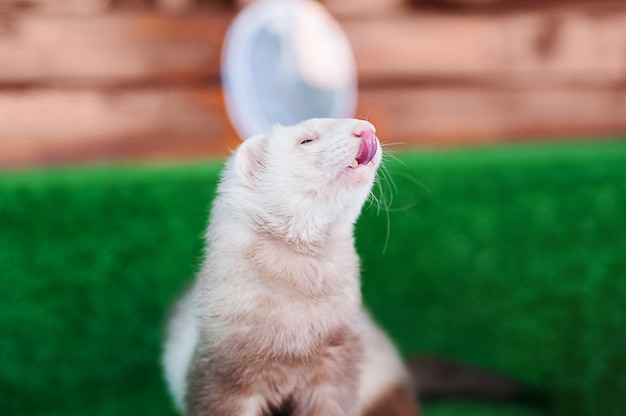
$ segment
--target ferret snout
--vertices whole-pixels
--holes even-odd
[[[367,121],[363,120],[356,120],[356,122],[352,129],[352,134],[356,137],[362,137],[371,135],[375,136],[376,130],[375,126],[371,123]]]

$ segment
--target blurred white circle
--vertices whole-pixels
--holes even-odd
[[[228,31],[222,53],[222,82],[228,115],[242,139],[267,131],[275,124],[292,125],[309,118],[320,117],[342,118],[355,116],[357,90],[355,63],[347,37],[323,6],[311,0],[259,0],[244,8],[235,19]]]

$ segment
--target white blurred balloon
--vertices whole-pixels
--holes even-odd
[[[275,124],[291,125],[312,117],[353,117],[356,105],[356,73],[354,60],[348,40],[339,26],[321,4],[310,0],[259,0],[244,8],[236,18],[227,33],[222,54],[222,81],[228,114],[239,134],[243,139],[268,130]]]

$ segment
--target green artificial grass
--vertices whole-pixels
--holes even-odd
[[[358,224],[357,245],[362,258],[364,299],[378,321],[386,328],[404,354],[435,353],[491,368],[543,387],[551,401],[545,409],[467,403],[429,404],[425,416],[464,415],[623,415],[626,398],[626,142],[614,141],[499,147],[439,152],[404,153],[385,165],[395,184],[383,179],[377,198],[391,203],[389,209],[379,209],[375,203],[366,208]],[[0,415],[101,415],[174,414],[159,370],[162,320],[170,303],[192,279],[200,258],[203,234],[220,164],[215,162],[200,165],[160,167],[135,166],[62,169],[4,173],[0,179]]]

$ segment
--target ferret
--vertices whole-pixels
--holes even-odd
[[[460,398],[521,402],[535,406],[545,404],[545,393],[531,386],[482,369],[432,357],[410,360],[405,366],[390,339],[374,322],[362,305],[359,279],[359,259],[354,247],[353,226],[372,188],[383,153],[373,125],[366,121],[353,119],[312,119],[290,127],[276,126],[267,133],[251,137],[238,147],[223,169],[207,232],[203,265],[191,290],[176,304],[168,323],[163,359],[166,379],[177,408],[186,416],[414,416],[420,413],[416,398]]]
[[[312,119],[290,127],[277,125],[267,133],[254,136],[244,141],[226,162],[210,216],[203,262],[193,287],[177,304],[168,323],[163,361],[167,383],[177,408],[186,415],[235,416],[415,416],[419,412],[410,375],[391,341],[374,322],[361,303],[359,261],[354,245],[354,225],[371,190],[382,158],[382,150],[373,125],[367,121],[354,119]]]

